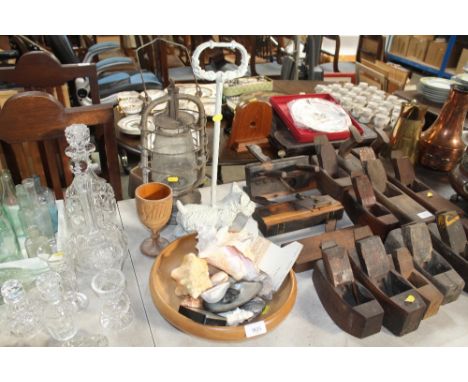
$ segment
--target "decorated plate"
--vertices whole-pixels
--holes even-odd
[[[130,135],[137,136],[141,135],[140,125],[141,119],[141,115],[130,115],[126,117],[119,120],[117,124],[121,132]],[[152,120],[148,118],[148,127],[150,131],[154,130],[154,125]]]

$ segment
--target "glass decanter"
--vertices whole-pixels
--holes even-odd
[[[31,304],[28,298],[21,282],[15,279],[11,279],[4,282],[1,288],[1,294],[5,303],[7,306],[7,317],[9,329],[14,336],[21,337],[28,337],[37,333],[41,328],[39,315],[33,304]]]
[[[117,218],[115,197],[111,186],[103,179],[96,176],[90,165],[90,155],[94,150],[94,146],[90,142],[89,129],[84,125],[72,125],[66,128],[66,138],[70,145],[66,150],[66,155],[72,159],[74,176],[73,184],[65,192],[65,210],[69,235],[65,251],[75,259],[77,270],[81,273],[92,275],[100,270],[111,268],[121,268],[126,254],[126,241],[125,236],[119,225],[116,224]]]
[[[76,232],[83,230],[84,216],[81,205],[79,193],[85,189],[90,191],[91,195],[91,201],[95,214],[96,222],[98,226],[118,226],[117,221],[117,206],[113,190],[110,184],[96,175],[93,169],[90,158],[91,154],[95,151],[95,147],[90,141],[90,136],[89,129],[86,125],[80,124],[75,124],[66,128],[65,133],[67,141],[70,145],[65,149],[65,154],[70,157],[73,165],[74,180],[65,193],[65,208],[71,229]]]
[[[46,261],[53,253],[52,246],[50,241],[47,237],[43,236],[41,231],[35,226],[29,226],[26,231],[27,233],[27,238],[25,241],[25,246],[28,257],[38,257]]]
[[[113,269],[109,269],[98,273],[93,277],[91,285],[93,290],[100,298],[102,302],[102,306],[100,318],[101,326],[106,329],[115,330],[120,330],[130,325],[133,320],[134,313],[131,307],[129,297],[125,291],[125,275],[119,270]]]

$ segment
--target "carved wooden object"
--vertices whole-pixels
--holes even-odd
[[[364,225],[369,225],[372,231],[383,238],[386,236],[389,231],[397,227],[399,223],[397,218],[384,206],[377,201],[371,184],[368,177],[362,174],[352,176],[353,190],[349,190],[344,194],[343,204],[347,213],[355,224]]]
[[[347,228],[335,231],[325,232],[319,235],[308,237],[298,241],[304,246],[293,268],[296,273],[305,271],[313,268],[314,263],[318,260],[322,258],[322,243],[329,242],[334,242],[339,246],[345,248],[348,252],[355,249],[355,241],[371,235],[373,234],[368,226],[358,227]]]
[[[359,282],[355,280],[346,249],[340,246],[336,246],[334,242],[330,246],[322,248],[323,254],[323,260],[319,260],[315,265],[312,277],[315,288],[322,304],[329,315],[332,319],[341,329],[354,336],[359,338],[363,338],[379,332],[381,328],[384,315],[384,311],[370,291]]]
[[[401,247],[407,247],[413,256],[415,268],[425,276],[444,296],[443,304],[451,302],[457,299],[465,285],[464,281],[452,267],[448,261],[433,249],[431,237],[427,225],[423,223],[415,223],[390,232],[385,243],[388,252],[392,252]]]
[[[412,256],[406,247],[402,247],[397,249],[392,253],[393,261],[397,271],[410,283],[423,299],[426,304],[427,309],[424,315],[424,319],[436,314],[438,311],[444,297],[440,291],[423,275],[419,271],[415,269]]]
[[[237,152],[246,152],[248,144],[256,144],[262,146],[268,145],[268,136],[270,132],[272,123],[272,109],[269,103],[261,101],[252,101],[237,107],[232,124],[232,128],[229,140],[228,145]]]
[[[342,218],[344,208],[341,203],[327,195],[313,195],[304,193],[293,196],[286,201],[264,206],[258,207],[253,214],[254,219],[258,222],[260,231],[266,236],[271,236],[309,227],[315,225],[325,223],[331,220],[335,221]]]
[[[434,248],[445,258],[465,282],[464,290],[468,292],[468,250],[467,237],[458,214],[454,210],[437,215],[437,224],[433,223],[429,224],[429,228]]]
[[[384,205],[398,217],[402,222],[430,222],[434,220],[434,215],[394,185],[388,181],[385,169],[380,159],[368,159],[365,163],[366,172],[373,186],[378,201]]]
[[[385,311],[383,325],[393,333],[399,336],[409,333],[417,329],[423,317],[426,310],[426,306],[422,298],[412,286],[399,274],[392,269],[391,259],[387,256],[382,242],[380,238],[376,236],[371,236],[358,241],[356,244],[356,250],[350,253],[350,258],[353,271],[358,280],[362,282],[371,292],[379,302]]]
[[[408,157],[401,156],[392,158],[392,163],[395,173],[395,177],[388,176],[389,181],[403,191],[429,211],[434,214],[436,214],[443,211],[454,210],[463,215],[464,214],[463,210],[439,194],[417,178],[415,174],[413,165]]]

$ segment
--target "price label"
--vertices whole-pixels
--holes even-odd
[[[246,337],[249,338],[261,335],[266,333],[267,331],[266,326],[264,321],[263,320],[261,321],[255,322],[244,326],[245,332]]]
[[[434,216],[428,211],[424,211],[422,212],[417,214],[418,217],[422,219],[424,219]]]

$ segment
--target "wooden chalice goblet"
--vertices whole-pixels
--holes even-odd
[[[151,236],[143,241],[140,246],[141,252],[145,255],[155,257],[159,255],[161,250],[168,244],[167,240],[160,237],[160,231],[167,223],[171,215],[173,202],[173,196],[172,189],[165,184],[156,182],[142,184],[136,189],[135,194],[137,210],[140,220],[145,226],[151,230]]]

